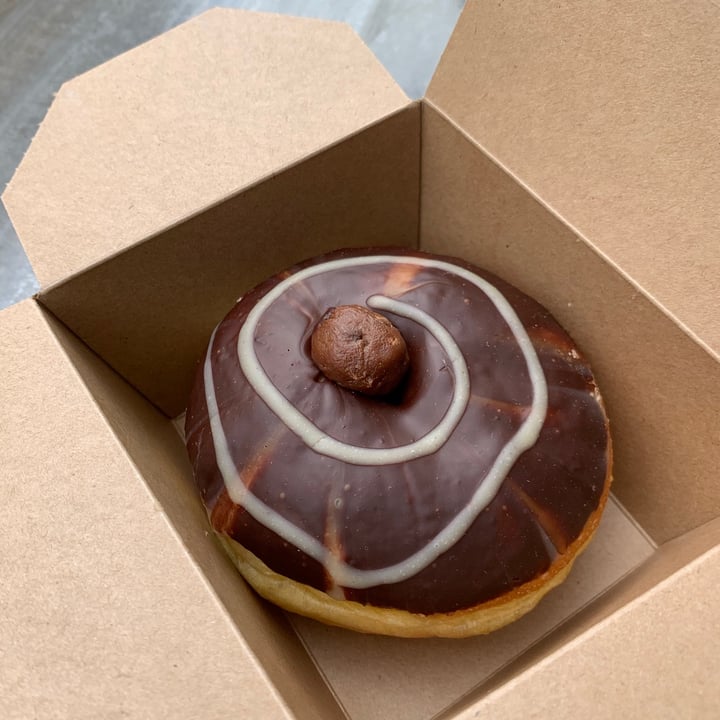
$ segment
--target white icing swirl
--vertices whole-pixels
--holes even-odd
[[[334,270],[365,265],[400,262],[434,268],[455,274],[479,288],[492,302],[511,330],[526,361],[533,392],[532,406],[521,426],[500,452],[468,503],[430,542],[404,560],[391,566],[369,570],[356,569],[336,557],[323,544],[276,512],[248,490],[232,459],[220,417],[215,391],[211,360],[215,331],[210,340],[204,368],[204,379],[210,428],[218,467],[232,501],[244,507],[253,518],[325,567],[326,571],[338,586],[359,589],[399,582],[417,574],[459,541],[480,513],[495,497],[505,477],[520,455],[534,445],[543,425],[547,410],[547,387],[543,371],[531,341],[519,318],[504,296],[490,283],[467,270],[446,261],[408,256],[378,255],[339,259],[308,267],[290,276],[271,289],[251,310],[238,336],[238,355],[242,369],[254,390],[286,426],[315,451],[342,461],[362,465],[382,465],[412,460],[436,452],[448,438],[464,414],[470,391],[466,362],[455,341],[440,323],[418,308],[389,297],[374,294],[366,301],[369,306],[411,319],[426,328],[440,343],[448,357],[455,383],[452,402],[439,424],[423,437],[412,443],[394,448],[363,448],[343,443],[327,435],[294,407],[274,386],[261,366],[254,350],[255,331],[262,314],[291,286],[310,277]]]
[[[255,329],[260,318],[265,311],[288,287],[288,281],[296,277],[294,274],[261,299],[248,316],[238,338],[238,354],[241,366],[248,381],[258,395],[288,428],[304,441],[306,445],[318,453],[350,464],[379,466],[401,463],[434,453],[443,446],[464,414],[470,394],[470,380],[465,359],[455,341],[441,324],[419,308],[381,295],[372,295],[366,302],[368,306],[386,311],[413,320],[430,332],[440,344],[449,360],[454,378],[454,389],[452,401],[443,418],[432,430],[414,442],[394,448],[364,448],[339,441],[329,436],[291,404],[271,382],[258,360],[254,348]]]

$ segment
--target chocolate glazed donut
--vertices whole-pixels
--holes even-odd
[[[611,450],[607,417],[589,365],[567,334],[543,307],[507,283],[460,260],[401,249],[345,250],[316,258],[269,279],[241,298],[214,332],[191,395],[186,418],[186,440],[196,482],[214,529],[246,578],[263,595],[287,609],[358,630],[408,636],[460,636],[488,632],[521,616],[563,579],[597,527],[611,482]],[[390,320],[405,341],[409,363],[397,386],[387,394],[371,396],[342,387],[322,373],[311,357],[311,335],[330,308],[351,305],[369,308]]]

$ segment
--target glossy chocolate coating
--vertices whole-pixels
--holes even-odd
[[[363,447],[391,447],[412,442],[438,423],[449,405],[454,383],[442,349],[426,331],[408,319],[391,317],[406,341],[411,364],[403,383],[389,397],[377,399],[350,392],[327,380],[311,361],[308,338],[328,307],[364,303],[371,294],[382,293],[418,305],[444,325],[463,351],[471,376],[471,399],[459,424],[446,444],[432,455],[396,465],[378,467],[353,465],[315,453],[280,422],[245,380],[237,355],[238,333],[255,302],[283,279],[307,264],[368,253],[350,249],[326,255],[267,280],[242,298],[219,325],[210,354],[221,419],[235,465],[250,471],[249,487],[254,495],[358,569],[382,568],[401,561],[428,543],[465,506],[500,451],[522,424],[533,398],[527,366],[514,337],[493,304],[480,289],[445,271],[399,262],[360,266],[314,276],[292,287],[266,311],[258,325],[254,343],[258,359],[275,386],[305,415],[332,437]],[[342,589],[346,599],[421,613],[450,612],[496,598],[542,574],[582,531],[589,517],[598,507],[606,484],[608,445],[607,424],[590,368],[564,329],[537,303],[498,278],[460,261],[440,258],[472,270],[500,290],[523,322],[536,350],[548,384],[548,412],[537,443],[516,461],[495,497],[456,545],[416,575],[398,583],[362,589]],[[217,466],[208,423],[202,368],[189,401],[185,434],[196,481],[214,528],[233,537],[278,573],[322,590],[329,590],[325,568],[263,526],[229,498]],[[422,253],[382,249],[378,253],[425,257]]]

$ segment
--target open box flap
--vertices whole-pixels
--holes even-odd
[[[499,720],[521,717],[567,719],[580,717],[607,718],[693,718],[697,720],[715,718],[720,704],[720,687],[717,682],[720,671],[720,610],[715,599],[720,581],[720,546],[716,546],[597,626],[500,688],[469,710],[456,716],[456,720],[468,720],[481,714]]]
[[[350,27],[340,23],[216,8],[64,84],[3,198],[43,289],[97,263],[135,243],[410,104],[406,96]]]
[[[720,288],[720,255],[718,201],[720,190],[720,145],[717,134],[720,111],[720,7],[710,2],[675,3],[671,0],[630,4],[617,0],[606,3],[483,3],[469,0],[428,90],[428,99],[566,220],[714,353],[720,352],[720,326],[716,309]]]
[[[0,344],[0,364],[5,372],[0,397],[3,409],[0,436],[3,458],[0,474],[1,513],[0,556],[3,560],[3,592],[0,601],[0,717],[73,717],[144,716],[149,712],[174,718],[223,717],[231,706],[238,717],[289,718],[290,713],[261,667],[212,593],[112,432],[54,335],[59,332],[82,353],[86,350],[30,300],[0,313],[0,333],[14,341]]]

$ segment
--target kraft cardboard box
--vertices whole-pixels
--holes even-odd
[[[377,718],[564,717],[715,717],[720,703],[718,613],[712,594],[720,575],[720,423],[717,202],[720,168],[716,139],[719,12],[709,4],[638,6],[469,2],[423,102],[410,103],[351,30],[340,24],[226,10],[212,11],[64,85],[3,198],[43,287],[38,297],[2,312],[3,498],[0,706],[4,717],[147,717]],[[410,641],[353,634],[278,612],[249,591],[210,536],[177,429],[193,370],[214,325],[244,289],[298,259],[341,246],[412,245],[464,257],[505,277],[548,306],[591,357],[611,414],[616,458],[614,496],[596,538],[569,578],[528,617],[493,635],[461,641]]]

